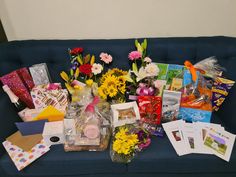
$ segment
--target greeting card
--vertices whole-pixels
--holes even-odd
[[[30,151],[25,151],[18,147],[19,146],[14,145],[10,142],[6,140],[2,143],[7,152],[18,170],[19,171],[21,170],[43,155],[50,150],[49,146],[47,146],[43,140],[32,148]]]

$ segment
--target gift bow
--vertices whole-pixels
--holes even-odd
[[[92,102],[89,104],[88,105],[85,110],[86,112],[90,112],[94,113],[95,111],[95,105],[99,103],[100,100],[98,96],[95,96]]]
[[[195,67],[194,66],[190,61],[186,60],[184,63],[184,64],[189,70],[192,76],[192,79],[195,83],[197,79],[197,72],[195,71],[197,71]]]

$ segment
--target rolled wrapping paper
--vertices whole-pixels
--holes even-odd
[[[219,77],[216,78],[218,79],[216,79],[212,88],[212,106],[213,111],[218,111],[220,106],[221,106],[229,92],[229,91],[233,86],[235,83],[236,82],[228,79],[227,79]]]

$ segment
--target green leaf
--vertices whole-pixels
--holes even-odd
[[[83,63],[82,58],[79,56],[78,55],[77,60],[80,64],[81,66]]]
[[[138,48],[138,44],[139,44],[138,40],[136,38],[135,43],[136,48]]]
[[[73,76],[74,74],[74,73],[73,69],[70,69],[70,75]]]
[[[134,72],[138,72],[137,64],[136,63],[132,63],[132,69]]]
[[[89,63],[90,62],[90,58],[91,58],[90,54],[87,54],[84,58],[84,64]]]
[[[143,54],[143,48],[138,42],[137,49],[141,54]]]
[[[143,44],[143,49],[146,50],[147,48],[147,39],[144,39]]]

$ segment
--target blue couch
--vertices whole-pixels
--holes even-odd
[[[143,176],[147,177],[152,176],[173,177],[177,176],[188,177],[202,176],[211,177],[217,177],[221,176],[228,177],[232,177],[236,176],[236,148],[233,150],[230,162],[228,163],[212,155],[200,155],[194,154],[178,157],[167,137],[163,138],[155,138],[152,139],[152,145],[142,153],[140,153],[129,165],[123,164],[112,163],[109,155],[109,151],[101,152],[64,152],[62,145],[51,146],[51,151],[26,168],[22,171],[18,172],[8,155],[5,152],[1,144],[0,147],[0,176],[9,177],[18,177],[22,176],[27,177],[68,177],[87,176],[92,177],[119,176],[133,176],[138,177]],[[69,58],[66,49],[80,46],[85,48],[85,52],[94,54],[98,57],[101,51],[109,53],[113,56],[114,61],[111,67],[117,67],[125,69],[129,69],[127,56],[130,51],[134,50],[134,39],[122,39],[120,40],[40,40],[14,41],[0,44],[0,76],[21,67],[27,67],[37,63],[46,62],[48,66],[51,77],[54,82],[62,82],[59,75],[60,71],[69,69]],[[236,38],[226,37],[217,37],[158,38],[148,39],[148,53],[153,60],[157,62],[182,64],[187,59],[194,63],[210,56],[216,56],[220,64],[226,68],[225,76],[236,81]],[[0,142],[17,130],[13,122],[20,121],[7,96],[0,88]],[[219,112],[213,114],[212,118],[212,122],[221,123],[229,132],[236,133],[236,87],[234,86],[226,101]]]

